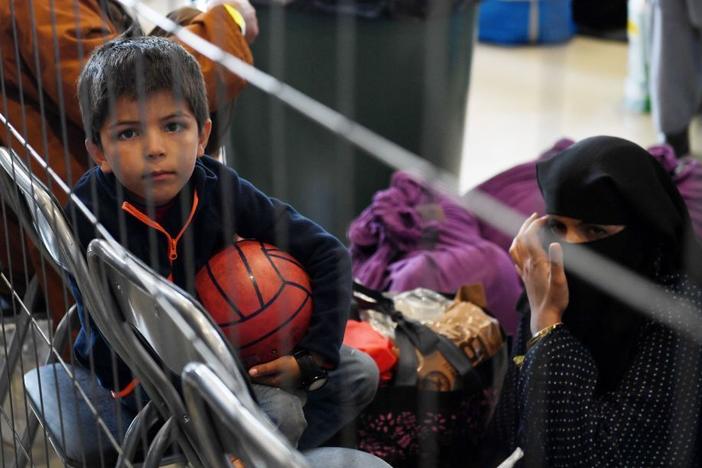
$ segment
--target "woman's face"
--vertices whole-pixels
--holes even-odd
[[[589,223],[579,219],[555,215],[547,215],[545,230],[558,241],[570,243],[583,243],[596,241],[611,236],[620,232],[625,228],[625,225],[606,225]]]

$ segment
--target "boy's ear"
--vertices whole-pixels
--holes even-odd
[[[207,145],[211,131],[212,127],[212,121],[208,118],[204,123],[202,129],[199,134],[198,139],[199,142],[198,147],[198,156],[201,156],[205,154],[205,149]]]
[[[105,157],[104,153],[100,146],[96,144],[89,139],[85,139],[85,145],[87,150],[89,154],[95,163],[95,164],[99,166],[103,172],[107,173],[111,172],[111,168],[108,161]]]

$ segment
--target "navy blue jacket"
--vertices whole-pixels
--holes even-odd
[[[194,276],[211,257],[233,241],[235,235],[270,243],[288,252],[301,263],[311,278],[313,309],[309,330],[297,347],[318,353],[331,365],[336,367],[351,300],[351,266],[348,251],[337,239],[315,223],[299,214],[292,207],[264,194],[235,172],[209,157],[198,158],[191,181],[173,202],[160,224],[174,239],[185,223],[193,205],[193,190],[197,193],[199,201],[192,220],[177,245],[177,256],[171,265],[168,254],[169,244],[166,236],[121,208],[124,200],[146,213],[144,208],[117,182],[113,174],[105,174],[97,166],[85,173],[74,187],[74,192],[95,215],[100,223],[126,248],[165,277],[171,277],[175,284],[194,295]],[[96,328],[80,309],[82,327],[74,346],[75,355],[87,367],[89,354],[93,354],[96,373],[106,388],[122,388],[132,379],[125,364],[118,360],[118,383],[113,380],[110,348],[100,333],[87,333],[87,327]],[[80,241],[84,248],[97,236],[94,227],[70,202],[65,211],[76,227]],[[82,309],[79,293],[75,298]]]

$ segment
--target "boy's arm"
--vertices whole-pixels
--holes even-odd
[[[238,236],[252,238],[273,244],[288,252],[300,262],[310,277],[312,290],[313,312],[308,332],[297,346],[323,357],[325,365],[334,367],[338,364],[340,348],[351,301],[351,265],[349,253],[345,246],[337,239],[315,223],[301,215],[288,205],[267,196],[246,181],[233,175],[235,208],[234,218]]]
[[[20,57],[16,60],[30,70],[36,79],[22,84],[29,89],[41,86],[45,94],[58,106],[62,101],[67,119],[82,128],[82,123],[76,93],[76,83],[84,62],[95,48],[118,36],[120,32],[105,17],[100,8],[100,2],[93,0],[54,0],[53,2],[43,1],[12,1]],[[197,16],[185,28],[247,62],[252,63],[251,52],[238,26],[223,6],[217,6]],[[231,100],[239,93],[245,83],[242,79],[218,66],[200,54],[194,53],[203,71],[210,103],[213,109],[215,100]],[[8,80],[16,80],[18,75],[15,71],[5,70]],[[2,27],[13,27],[7,24]],[[8,17],[5,22],[12,21]]]

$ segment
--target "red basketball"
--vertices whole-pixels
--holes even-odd
[[[307,331],[312,311],[311,289],[309,277],[300,264],[290,255],[274,246],[253,240],[242,240],[226,248],[212,257],[196,275],[195,287],[201,302],[230,341],[239,351],[240,356],[246,368],[290,353]]]

